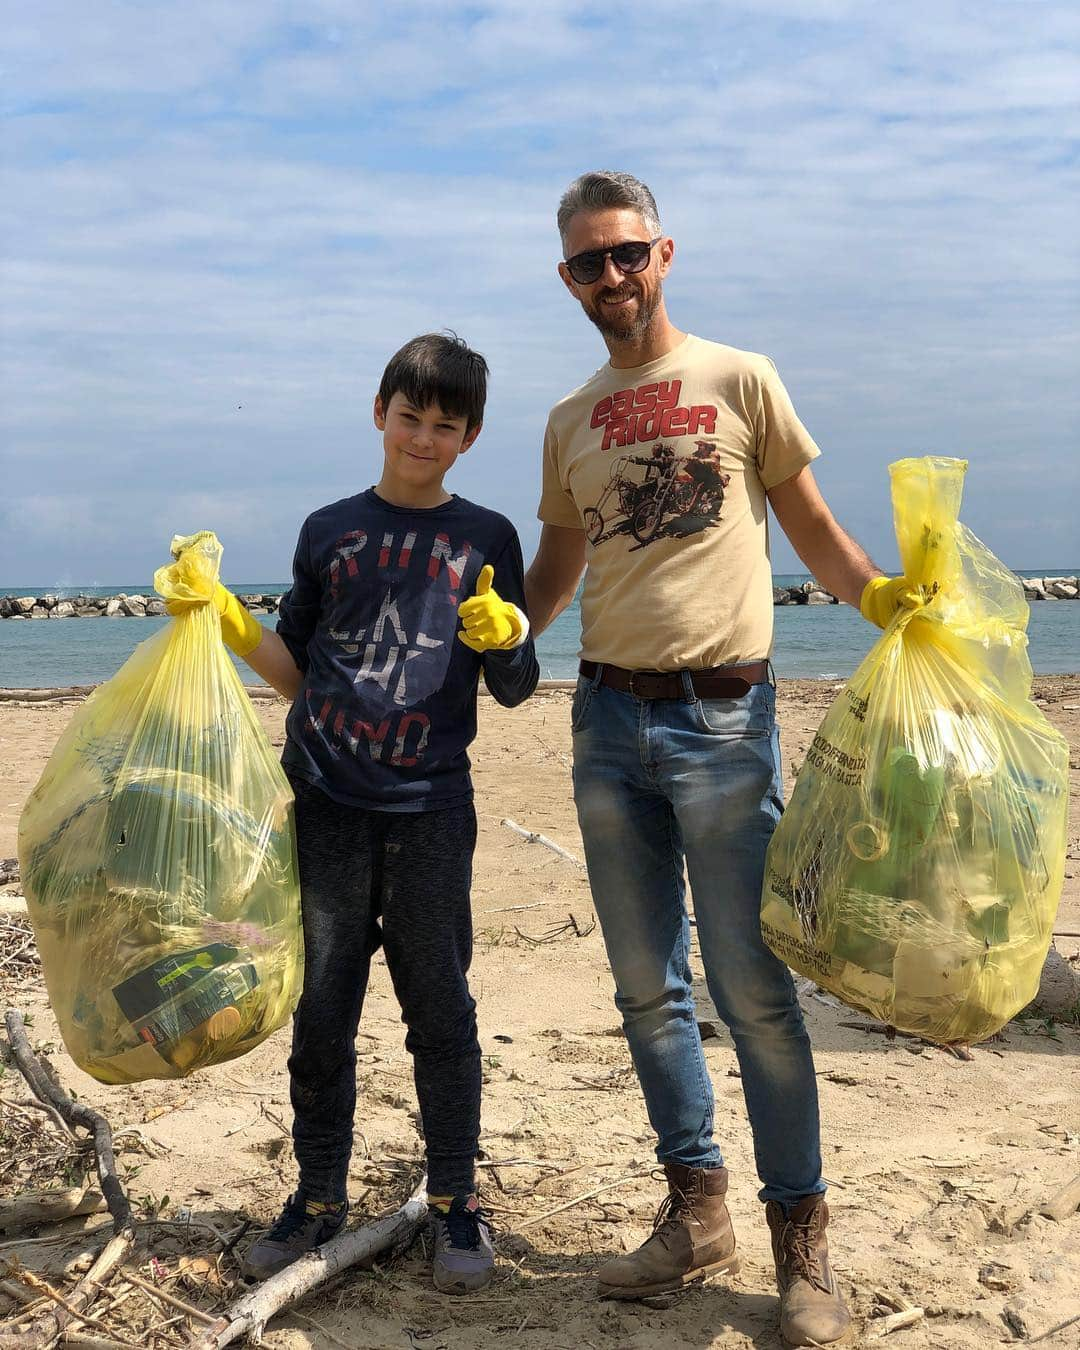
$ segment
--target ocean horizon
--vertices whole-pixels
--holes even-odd
[[[112,677],[138,644],[171,621],[166,617],[109,619],[103,617],[88,619],[0,620],[0,687],[26,689],[95,685]],[[779,678],[847,679],[873,645],[877,632],[851,606],[775,606],[773,664]],[[1068,674],[1080,672],[1080,600],[1037,601],[1030,606],[1029,652],[1035,674]],[[542,679],[570,679],[576,676],[580,637],[580,612],[576,599],[536,641]],[[153,595],[152,586],[127,585],[0,587],[0,595]],[[288,588],[287,583],[229,583],[240,594],[276,594]],[[1018,570],[1017,576],[1073,576],[1078,568]],[[776,586],[796,586],[809,579],[809,574],[773,574]],[[254,682],[252,671],[240,665],[246,683]],[[260,621],[272,627],[277,615],[267,613]]]

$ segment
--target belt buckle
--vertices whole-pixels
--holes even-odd
[[[634,670],[629,672],[628,692],[633,696],[645,700],[650,696],[644,693],[639,693],[635,687],[635,681],[638,676],[647,676],[650,672],[643,670]]]

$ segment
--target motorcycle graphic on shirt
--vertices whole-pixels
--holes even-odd
[[[636,542],[631,549],[641,548],[662,537],[684,537],[717,525],[730,475],[720,468],[719,453],[714,442],[698,440],[693,454],[678,457],[672,446],[658,441],[649,455],[621,455],[613,461],[607,481],[595,506],[584,508],[583,521],[586,537],[593,546],[620,534],[630,534]]]

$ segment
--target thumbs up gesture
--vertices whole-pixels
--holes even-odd
[[[463,628],[456,635],[467,646],[479,653],[490,650],[508,650],[518,647],[527,637],[529,627],[527,618],[517,606],[503,600],[493,588],[494,568],[486,564],[479,574],[474,595],[460,605],[459,612]]]

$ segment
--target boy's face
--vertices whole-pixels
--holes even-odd
[[[466,418],[446,415],[436,403],[423,409],[415,407],[400,391],[394,393],[385,408],[377,396],[374,405],[374,424],[383,434],[385,471],[404,488],[420,493],[440,488],[443,478],[459,456],[473,444],[481,429],[479,425],[469,430]]]

